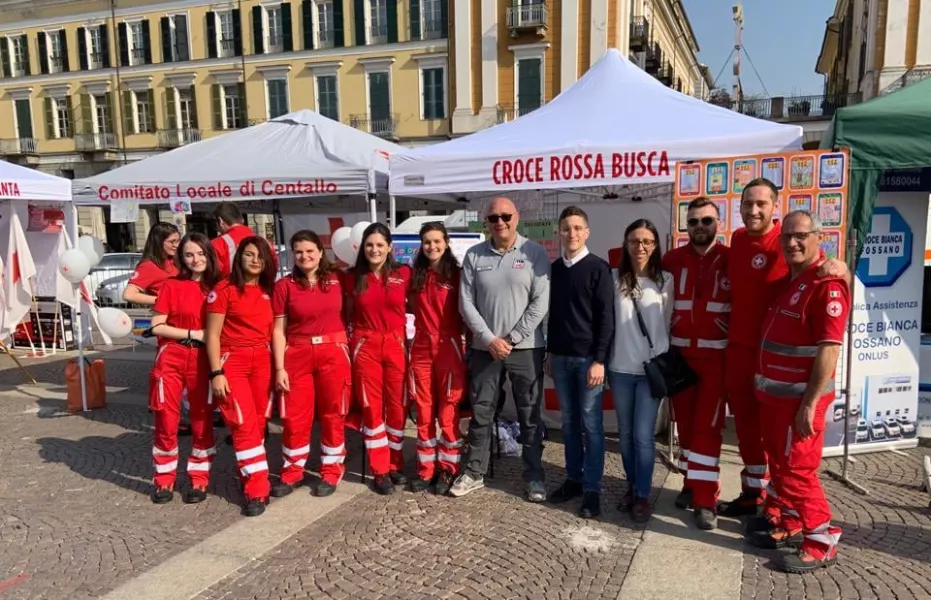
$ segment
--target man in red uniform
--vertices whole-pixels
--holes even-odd
[[[253,230],[244,224],[242,215],[236,205],[230,202],[222,202],[215,209],[213,213],[221,235],[210,242],[216,254],[221,277],[228,277],[230,272],[230,262],[243,239],[256,235]],[[270,243],[276,271],[279,267],[277,252],[274,246]]]
[[[688,204],[687,227],[690,243],[670,251],[663,256],[663,269],[673,274],[675,282],[674,312],[671,323],[670,344],[679,348],[699,377],[697,385],[671,398],[680,444],[679,468],[686,470],[684,488],[675,501],[679,508],[693,507],[696,525],[701,529],[710,530],[716,526],[715,508],[719,491],[719,463],[723,429],[725,425],[724,384],[724,354],[727,343],[731,306],[730,282],[727,276],[729,248],[715,242],[720,215],[717,204],[704,197],[699,197]]]
[[[780,292],[769,310],[764,327],[755,381],[755,390],[763,422],[763,442],[773,466],[772,495],[781,508],[779,524],[766,531],[748,533],[749,540],[757,546],[773,548],[795,544],[804,535],[799,552],[784,557],[780,565],[786,572],[803,573],[834,564],[841,530],[830,525],[831,513],[817,474],[822,455],[825,413],[835,399],[834,376],[850,309],[850,294],[847,282],[841,277],[823,276],[818,272],[823,259],[819,250],[822,237],[820,220],[809,211],[795,211],[786,215],[780,239],[790,272],[780,283]]]

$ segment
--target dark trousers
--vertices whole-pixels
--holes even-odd
[[[491,450],[491,428],[496,410],[502,376],[505,372],[510,382],[518,416],[525,481],[543,481],[541,412],[544,381],[543,377],[544,349],[513,350],[504,361],[495,361],[488,351],[473,350],[470,363],[472,415],[468,432],[469,457],[464,470],[474,477],[484,476],[487,469]]]

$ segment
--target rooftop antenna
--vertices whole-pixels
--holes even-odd
[[[742,105],[743,97],[742,86],[740,76],[740,58],[742,50],[742,34],[744,19],[743,11],[741,3],[739,1],[732,6],[733,20],[735,24],[735,46],[733,56],[733,74],[735,78],[733,89],[732,97],[737,106],[739,111],[742,112]]]

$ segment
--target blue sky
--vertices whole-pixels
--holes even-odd
[[[741,59],[741,79],[745,93],[773,96],[814,95],[823,93],[823,77],[813,71],[820,49],[826,19],[833,13],[835,0],[743,0],[744,23],[743,44],[759,74],[758,78],[745,54]],[[734,46],[735,30],[732,18],[732,6],[736,0],[682,0],[700,47],[699,60],[709,66],[713,77],[717,77],[726,61],[727,65],[716,84],[731,91],[734,81],[729,56]]]

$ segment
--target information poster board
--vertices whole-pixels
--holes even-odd
[[[544,247],[550,260],[555,260],[560,255],[560,244],[558,236],[558,219],[553,219],[520,220],[517,229],[519,234],[530,240],[537,242]],[[484,222],[480,221],[475,221],[468,224],[468,231],[476,233],[480,233],[484,236],[489,234]]]
[[[686,162],[677,164],[674,190],[673,230],[675,247],[687,244],[686,215],[689,202],[700,196],[705,196],[717,203],[721,217],[718,240],[729,244],[732,233],[743,226],[740,210],[741,195],[747,183],[758,177],[764,177],[773,182],[779,192],[775,213],[777,218],[794,210],[804,209],[815,212],[821,220],[824,228],[824,240],[822,246],[827,256],[843,260],[845,247],[849,158],[847,151],[812,150],[775,154],[767,154]]]

